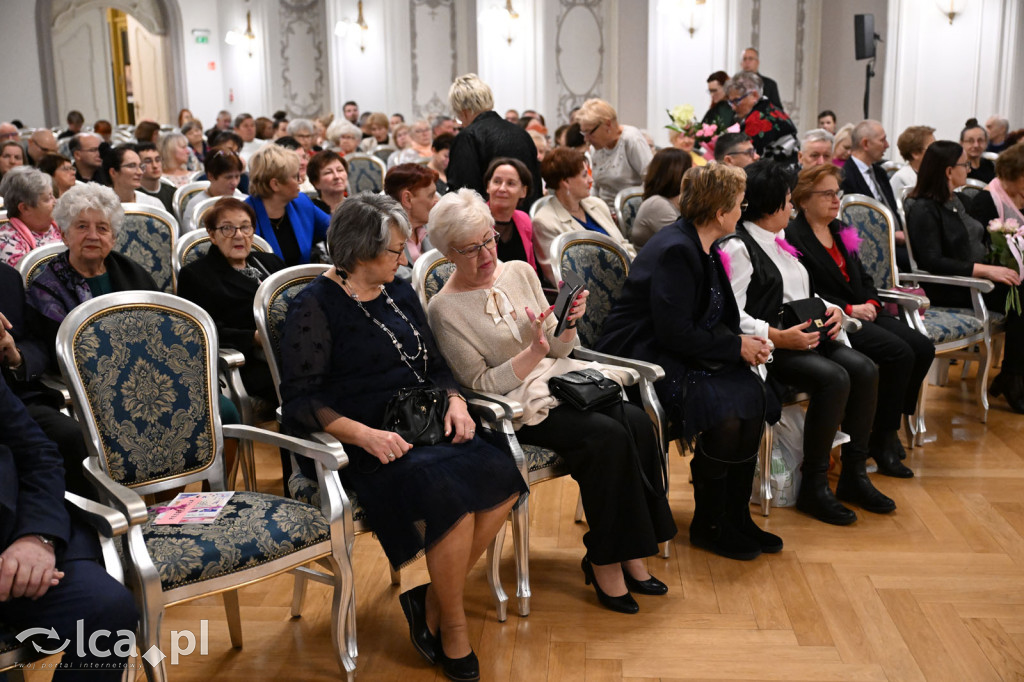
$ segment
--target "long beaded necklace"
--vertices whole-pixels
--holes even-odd
[[[385,333],[390,339],[404,364],[413,372],[419,383],[428,383],[412,364],[422,357],[423,369],[423,375],[427,374],[429,352],[416,327],[407,318],[386,291],[384,285],[380,285],[380,291],[389,305],[411,329],[417,342],[417,350],[411,356],[404,351],[403,345],[389,328],[370,314],[354,291],[348,283],[347,274],[339,270],[338,274],[342,279],[346,292],[353,299],[364,315]]]

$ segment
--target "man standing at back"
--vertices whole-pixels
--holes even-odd
[[[76,110],[72,110],[66,115],[67,129],[60,133],[57,139],[62,139],[76,135],[81,132],[82,127],[84,123],[84,117],[82,113]]]
[[[752,47],[748,47],[743,52],[741,58],[741,70],[755,74],[761,78],[763,85],[762,90],[764,98],[765,97],[780,110],[784,110],[777,84],[773,79],[763,75],[759,72],[759,51]]]

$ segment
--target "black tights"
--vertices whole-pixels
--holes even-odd
[[[755,419],[743,419],[732,417],[699,434],[693,456],[700,461],[700,469],[704,476],[711,479],[721,478],[726,475],[729,466],[737,464],[753,464],[762,434],[763,420],[759,418]]]

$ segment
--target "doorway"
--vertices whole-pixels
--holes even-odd
[[[118,124],[133,124],[147,119],[159,122],[171,121],[171,113],[169,109],[166,76],[164,37],[152,34],[131,15],[115,8],[108,8],[107,13],[111,50],[114,102]]]

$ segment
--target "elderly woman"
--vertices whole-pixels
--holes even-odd
[[[535,271],[537,267],[533,243],[533,226],[528,214],[519,208],[529,194],[533,179],[527,167],[517,159],[502,157],[494,160],[485,171],[484,178],[488,201],[487,205],[491,212],[494,222],[494,229],[498,233],[497,248],[498,258],[505,262],[516,260],[526,261]]]
[[[852,149],[852,133],[855,126],[851,122],[840,128],[835,134],[833,145],[833,157],[832,164],[842,168],[851,155]]]
[[[450,190],[447,180],[447,170],[450,159],[450,150],[456,135],[449,133],[442,133],[435,138],[431,144],[432,154],[427,166],[433,170],[438,174],[438,179],[436,183],[437,192],[442,195],[446,194]]]
[[[763,80],[755,73],[742,71],[735,74],[725,85],[726,95],[743,132],[750,138],[760,156],[769,156],[778,161],[792,164],[796,163],[798,145],[796,141],[797,129],[787,114],[763,95]],[[791,149],[783,147],[789,140],[793,141]]]
[[[65,192],[76,184],[77,180],[74,167],[70,159],[60,154],[46,154],[36,167],[53,178],[53,187],[54,195],[57,199]]]
[[[601,350],[657,363],[666,369],[666,377],[655,386],[670,415],[670,429],[693,444],[692,472],[695,508],[689,531],[691,544],[729,558],[747,560],[782,550],[781,538],[761,530],[750,518],[749,503],[758,445],[765,419],[778,420],[778,405],[766,391],[760,377],[750,369],[765,364],[771,353],[766,337],[740,334],[738,309],[719,250],[712,246],[717,239],[732,234],[740,215],[746,177],[741,170],[720,164],[688,169],[682,180],[682,218],[656,234],[633,262],[625,285],[605,323],[603,335],[597,345]]]
[[[189,156],[190,158],[188,139],[180,133],[169,133],[160,138],[159,145],[163,170],[163,177],[178,187],[189,183],[192,173],[188,168]]]
[[[301,147],[303,153],[308,160],[311,156],[317,152],[314,150],[315,136],[314,124],[312,120],[304,118],[297,118],[287,124],[287,135],[295,139]],[[278,139],[283,136],[277,136],[273,139]]]
[[[691,155],[680,149],[672,147],[660,150],[654,155],[644,179],[643,200],[634,219],[630,240],[638,248],[644,246],[653,235],[669,224],[676,222],[680,215],[679,202],[682,179],[685,171],[692,166]]]
[[[433,248],[427,236],[427,224],[431,210],[437,202],[436,184],[437,176],[434,171],[419,164],[407,163],[395,167],[388,171],[384,184],[384,192],[400,203],[407,216],[411,229],[406,245],[405,256],[411,266],[425,252]]]
[[[643,558],[656,553],[658,543],[672,539],[676,529],[661,484],[660,449],[651,422],[641,408],[630,404],[583,412],[552,397],[547,379],[588,365],[567,357],[577,342],[573,326],[555,337],[556,325],[534,270],[521,261],[499,261],[497,245],[499,240],[490,211],[476,192],[465,189],[445,195],[431,213],[429,233],[437,248],[455,264],[454,273],[428,306],[429,320],[443,352],[460,383],[474,389],[505,395],[523,404],[524,414],[515,425],[519,442],[554,449],[566,461],[574,479],[579,483],[589,528],[583,539],[587,552],[581,563],[587,584],[593,582],[600,603],[611,610],[635,614],[640,608],[629,591],[664,595],[668,587],[648,574]],[[587,292],[580,293],[567,316],[571,324],[585,313]]]
[[[13,168],[24,164],[24,150],[18,141],[12,140],[8,140],[0,144],[0,180],[9,171]]]
[[[154,207],[163,210],[164,207],[160,199],[136,190],[140,187],[143,173],[139,156],[133,144],[124,144],[114,148],[103,159],[103,169],[110,181],[110,185],[122,203],[135,203]]]
[[[624,188],[641,184],[654,153],[638,128],[619,124],[616,111],[608,102],[595,98],[586,100],[575,116],[585,140],[593,147],[591,157],[596,195],[612,209],[615,195]]]
[[[285,266],[277,255],[252,251],[255,215],[249,205],[233,197],[223,197],[205,214],[204,225],[211,239],[211,247],[204,256],[182,268],[178,280],[178,295],[195,302],[208,312],[216,324],[221,345],[237,350],[245,356],[245,363],[241,369],[242,380],[249,394],[276,404],[276,394],[269,367],[260,349],[252,309],[255,293],[262,280]]]
[[[410,129],[410,138],[409,149],[411,153],[415,153],[417,158],[426,158],[431,156],[432,146],[432,130],[429,121],[423,119],[419,119],[413,123]],[[415,161],[415,158],[407,159],[403,157],[403,162],[410,162]]]
[[[540,177],[540,173],[536,147],[528,132],[515,124],[508,122],[493,110],[493,94],[489,86],[475,74],[467,74],[456,78],[449,90],[449,104],[463,124],[463,130],[456,137],[451,147],[448,171],[448,183],[452,189],[467,187],[485,195],[488,183],[484,178],[485,172],[495,158],[508,157],[519,160],[528,170],[530,177],[536,179]],[[540,182],[532,183],[523,205],[525,211],[541,195]]]
[[[533,240],[535,256],[544,277],[549,283],[557,285],[552,272],[550,248],[555,238],[560,234],[581,230],[590,230],[609,236],[625,249],[631,251],[632,247],[618,229],[606,205],[600,199],[590,196],[591,181],[583,154],[570,148],[560,147],[549,152],[541,164],[541,170],[549,191],[554,193],[555,199],[548,202],[537,211],[533,220]]]
[[[232,196],[241,200],[245,199],[247,195],[238,190],[244,168],[240,157],[234,152],[226,148],[213,148],[207,156],[204,166],[206,177],[210,183],[208,187],[191,198],[188,203],[183,213],[184,230],[198,229],[201,225],[192,223],[192,215],[196,207],[204,201],[216,197]]]
[[[206,140],[204,134],[201,121],[194,119],[184,124],[181,128],[181,133],[186,137],[190,150],[190,158],[194,160],[197,164],[202,164],[205,160],[205,156],[209,148]],[[198,165],[193,170],[198,169]]]
[[[988,134],[985,128],[974,118],[967,120],[960,136],[960,143],[971,165],[967,177],[976,180],[987,183],[995,178],[995,169],[992,160],[983,158],[982,154],[986,151],[989,141]]]
[[[910,126],[900,134],[897,140],[897,148],[907,164],[890,176],[890,183],[894,196],[898,200],[902,199],[904,188],[911,188],[916,185],[917,173],[926,150],[935,140],[934,135],[934,128],[927,126]]]
[[[857,514],[840,503],[840,499],[858,504],[871,513],[890,513],[896,504],[874,487],[865,470],[877,391],[877,371],[871,359],[844,344],[841,309],[826,302],[821,303],[824,326],[812,328],[813,320],[785,326],[782,305],[817,297],[806,269],[798,260],[795,249],[784,239],[791,212],[789,178],[780,165],[770,160],[759,160],[748,166],[742,225],[721,246],[730,261],[730,283],[740,311],[741,332],[768,339],[774,345],[773,360],[768,366],[768,376],[773,382],[810,394],[803,437],[803,477],[796,508],[824,522],[841,526],[856,522]],[[833,440],[840,425],[852,440],[842,450],[842,472],[834,495],[829,487],[827,477]]]
[[[328,214],[316,207],[308,196],[300,192],[299,163],[298,154],[272,143],[257,151],[250,160],[250,186],[252,193],[245,201],[254,209],[256,217],[256,233],[268,241],[275,253],[289,266],[311,262],[312,245],[325,239],[330,220]]]
[[[3,198],[9,221],[0,224],[0,260],[14,267],[27,254],[36,247],[61,241],[61,232],[53,218],[55,201],[50,177],[37,169],[26,166],[19,166],[8,172],[0,183],[0,194]]]
[[[724,89],[729,77],[725,71],[720,70],[711,74],[707,79],[708,93],[711,99],[711,106],[702,118],[702,123],[716,125],[721,132],[734,123],[734,114],[726,98],[726,94]]]
[[[333,148],[337,149],[344,157],[357,152],[362,138],[362,133],[359,128],[350,122],[344,119],[338,119],[331,123],[326,132],[327,140]]]
[[[329,215],[344,201],[348,192],[348,162],[338,152],[331,150],[323,150],[313,155],[308,164],[307,169],[308,177],[310,182],[316,190],[318,195],[313,201],[314,205]]]
[[[466,576],[527,487],[510,458],[475,436],[475,427],[446,362],[439,352],[412,287],[394,278],[398,266],[405,263],[404,248],[411,229],[399,205],[389,197],[363,193],[346,200],[332,217],[329,239],[333,268],[307,286],[291,304],[281,343],[283,413],[286,426],[301,432],[327,431],[344,443],[351,463],[342,473],[345,483],[356,494],[393,568],[403,567],[425,552],[431,583],[403,593],[399,599],[409,621],[413,644],[430,662],[439,662],[450,679],[479,679],[479,665],[471,649],[462,597]],[[381,429],[386,406],[396,392],[411,387],[435,387],[447,391],[448,407],[443,421],[446,439],[434,445],[412,444],[393,431]]]
[[[360,144],[360,150],[366,153],[373,153],[378,147],[390,144],[390,122],[389,118],[386,114],[379,112],[373,112],[367,120],[367,126],[370,136],[362,140]]]
[[[151,275],[132,260],[112,250],[115,239],[124,218],[124,212],[120,201],[112,189],[93,183],[83,183],[68,190],[57,203],[53,213],[68,249],[55,257],[32,282],[28,290],[28,303],[40,313],[43,325],[42,337],[54,342],[60,324],[71,310],[81,303],[103,294],[129,290],[159,290]]]
[[[787,238],[802,254],[801,261],[815,282],[816,291],[824,298],[842,307],[845,314],[862,321],[862,329],[849,337],[852,347],[872,359],[878,367],[878,396],[868,453],[877,461],[879,474],[901,478],[913,477],[913,472],[899,461],[906,455],[897,435],[902,415],[914,414],[921,386],[934,357],[934,345],[930,339],[883,309],[874,282],[860,261],[857,249],[860,240],[855,228],[845,226],[837,218],[842,193],[839,188],[842,171],[829,163],[802,170],[792,194],[792,201],[798,212],[787,228]]]
[[[1021,275],[1015,269],[989,264],[991,241],[987,229],[988,221],[996,216],[994,201],[999,194],[1003,218],[1017,217],[1010,209],[1022,206],[1021,179],[1024,173],[1024,149],[1012,148],[1002,153],[1012,155],[1005,161],[1000,159],[1004,177],[1017,177],[1007,185],[1001,180],[996,193],[980,193],[977,208],[973,206],[966,210],[959,196],[953,190],[965,183],[970,164],[964,149],[954,141],[940,140],[932,144],[925,153],[919,170],[917,184],[909,196],[914,199],[907,208],[907,231],[916,261],[920,268],[933,274],[963,276],[987,279],[997,284],[993,291],[985,295],[985,303],[990,310],[1004,312],[1008,287],[1021,284]],[[1024,320],[1011,308],[1005,319],[1005,351],[1000,374],[993,381],[989,389],[996,396],[1004,394],[1014,412],[1024,413]],[[925,283],[925,289],[933,305],[967,308],[972,307],[968,288]],[[1009,169],[1016,166],[1016,173],[1012,175]]]
[[[419,154],[409,148],[412,140],[410,126],[404,123],[398,123],[393,126],[393,137],[396,150],[389,155],[386,164],[388,170],[403,163],[412,162],[419,158]]]

